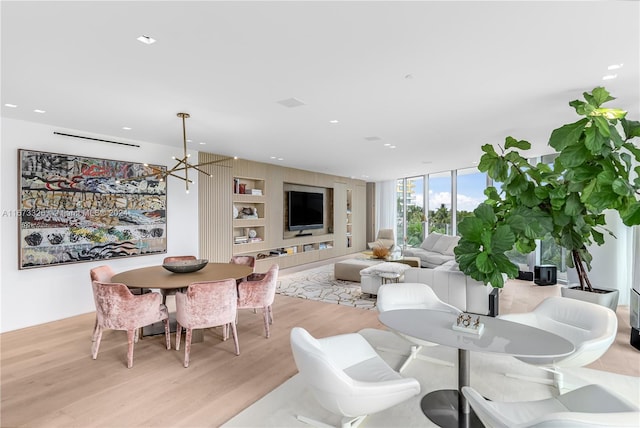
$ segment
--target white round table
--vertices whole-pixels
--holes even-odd
[[[380,322],[394,331],[412,338],[416,343],[425,342],[426,345],[436,343],[458,349],[458,390],[441,390],[432,392],[423,397],[421,404],[423,412],[435,423],[442,427],[483,426],[470,408],[468,403],[461,392],[462,386],[469,386],[470,374],[470,360],[469,351],[497,353],[523,357],[563,357],[573,352],[575,348],[571,342],[555,334],[522,324],[480,315],[480,321],[485,325],[481,335],[453,330],[452,326],[456,323],[456,315],[451,313],[422,309],[405,309],[386,311],[379,315]]]

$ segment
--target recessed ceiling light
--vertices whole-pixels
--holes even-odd
[[[340,123],[339,122],[339,121],[335,119],[331,120],[330,119],[329,123],[334,124]]]
[[[121,128],[124,130],[130,130],[133,128],[125,126]]]
[[[612,80],[617,78],[617,74],[609,74],[611,75],[607,75],[603,76],[602,80]]]
[[[384,143],[384,146],[387,147],[391,146],[391,144],[389,143]]]
[[[276,156],[270,156],[270,159],[276,159]]]
[[[277,160],[282,161],[285,159],[281,157],[278,157]]]
[[[149,45],[150,45],[156,42],[156,40],[146,35],[141,35],[136,39],[142,43]]]
[[[290,98],[282,100],[276,102],[280,104],[283,106],[291,108],[302,106],[306,105],[305,104],[304,102],[296,98]]]
[[[613,70],[622,68],[624,64],[622,63],[618,64],[613,64],[608,66],[608,70]]]
[[[200,142],[199,145],[206,145],[206,142]]]
[[[36,109],[32,110],[36,113],[42,114],[47,112],[44,110]]]
[[[389,147],[390,149],[394,149],[397,147],[394,145],[390,145]]]
[[[3,105],[6,107],[13,108],[17,108],[17,105],[13,104],[12,104],[7,103]]]

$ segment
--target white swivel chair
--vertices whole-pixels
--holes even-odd
[[[356,333],[339,335],[315,340],[304,328],[294,327],[290,333],[291,346],[295,362],[302,378],[322,407],[331,412],[342,417],[342,428],[355,427],[369,414],[378,412],[394,406],[420,393],[420,383],[415,379],[402,377],[385,363],[363,337]],[[328,426],[317,421],[298,415],[300,421],[316,426]]]
[[[640,426],[640,413],[638,408],[613,394],[599,385],[588,385],[553,398],[523,402],[501,402],[489,401],[471,387],[463,387],[462,392],[480,420],[487,428],[515,428],[534,427],[561,428],[598,427],[605,428],[636,427]]]
[[[432,289],[428,285],[419,283],[399,283],[395,284],[387,284],[383,285],[378,289],[377,306],[379,312],[401,309],[426,309],[453,313],[457,315],[461,313],[459,309],[440,300]],[[408,365],[412,361],[417,358],[434,363],[452,367],[455,365],[451,362],[433,358],[419,354],[420,350],[424,347],[421,345],[413,344],[410,348],[410,354],[399,369],[401,373]],[[389,352],[398,352],[394,349],[378,347],[379,350]],[[411,341],[409,337],[403,336],[406,340]],[[433,346],[438,346],[434,342]]]
[[[564,297],[549,297],[544,300],[530,312],[526,313],[501,315],[500,319],[521,323],[551,332],[568,340],[575,346],[575,351],[568,356],[557,358],[533,358],[517,357],[522,361],[539,367],[554,374],[554,380],[539,379],[512,375],[507,375],[554,385],[560,390],[563,386],[563,377],[559,369],[563,367],[581,367],[589,364],[600,358],[609,348],[615,339],[617,331],[617,318],[615,313],[610,309],[600,305]]]

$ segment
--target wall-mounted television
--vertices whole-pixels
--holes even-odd
[[[302,191],[288,191],[288,230],[293,231],[300,231],[314,229],[322,229],[324,226],[324,193]]]

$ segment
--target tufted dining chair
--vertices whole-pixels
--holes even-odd
[[[197,258],[196,256],[188,255],[186,256],[169,256],[164,258],[163,264],[180,261],[191,260],[196,260]],[[162,303],[166,305],[166,300],[167,296],[176,294],[177,289],[161,289],[162,297]]]
[[[193,329],[200,329],[219,326],[223,327],[224,340],[226,337],[226,329],[230,326],[235,345],[235,353],[239,356],[239,347],[236,327],[237,305],[237,292],[235,279],[200,282],[190,284],[185,292],[176,292],[176,317],[177,321],[176,336],[176,350],[179,350],[182,330],[186,328],[184,365],[185,369],[189,366],[192,334]]]
[[[253,274],[249,279],[238,284],[238,309],[252,309],[263,308],[263,313],[265,336],[270,337],[270,326],[273,322],[272,306],[275,296],[279,269],[279,265],[274,264],[265,274]]]
[[[123,330],[127,331],[128,344],[127,361],[127,368],[133,367],[133,357],[134,345],[137,337],[136,332],[142,327],[156,322],[163,321],[165,330],[166,347],[170,350],[170,337],[168,320],[169,316],[166,306],[161,303],[161,296],[157,293],[150,293],[139,295],[133,295],[126,285],[118,283],[106,283],[98,281],[93,281],[92,286],[97,316],[97,321],[92,348],[92,359],[97,359],[102,336],[104,329]]]
[[[112,278],[115,274],[110,266],[106,265],[102,265],[97,267],[90,270],[90,282],[97,281],[105,283],[110,283]],[[98,322],[98,318],[97,313],[96,315],[92,337],[92,342],[95,342],[97,331]]]
[[[232,256],[229,263],[234,264],[246,265],[252,268],[252,270],[255,266],[255,257],[253,256]]]

